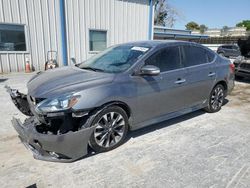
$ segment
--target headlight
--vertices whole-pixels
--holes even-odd
[[[36,110],[39,113],[56,112],[65,110],[69,109],[75,105],[80,97],[81,96],[77,95],[69,94],[70,95],[65,95],[60,97],[49,99],[47,99],[41,102],[37,105]]]

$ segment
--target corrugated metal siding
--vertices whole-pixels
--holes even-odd
[[[86,59],[92,55],[89,51],[89,29],[94,29],[107,30],[107,45],[109,46],[125,42],[137,40],[148,40],[149,16],[149,0],[80,0],[65,0],[66,24],[67,39],[68,49],[68,53],[69,63],[71,57],[75,57],[77,62],[80,62]]]
[[[61,40],[60,31],[59,4],[59,0],[0,0],[0,23],[24,24],[26,29],[27,52],[0,52],[0,72],[8,72],[25,71],[25,62],[27,58],[31,61],[30,62],[35,69],[36,70],[43,70],[46,59],[46,55],[47,51],[52,50],[58,51],[58,63],[62,62],[61,57]]]
[[[69,58],[74,57],[78,63],[93,55],[89,51],[89,29],[94,29],[107,30],[107,44],[108,46],[120,43],[137,40],[145,40],[148,38],[149,18],[149,0],[65,0],[66,33],[67,37],[67,42],[68,62],[72,63]],[[43,70],[46,59],[47,51],[52,50],[58,51],[58,59],[59,65],[62,65],[62,58],[60,22],[60,0],[0,0],[0,23],[9,23],[24,24],[26,29],[27,52],[0,52],[0,73],[21,71],[25,71],[25,64],[27,58],[36,70]]]

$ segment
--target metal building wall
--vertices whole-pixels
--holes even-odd
[[[43,70],[46,59],[46,55],[47,51],[52,50],[58,51],[58,61],[61,62],[61,52],[60,19],[59,0],[0,0],[0,23],[21,24],[25,25],[26,33],[26,40],[27,52],[0,52],[0,73],[24,71],[25,65],[26,60],[29,60],[33,67],[37,70]]]
[[[76,58],[76,62],[80,62],[88,58],[93,55],[89,50],[89,29],[94,29],[107,30],[107,44],[108,46],[125,42],[139,40],[147,40],[149,33],[149,0],[65,0],[66,27],[68,59],[69,64],[73,63],[69,59],[72,57]]]
[[[89,29],[96,29],[107,30],[107,46],[111,45],[136,40],[144,40],[148,39],[149,29],[149,0],[64,0],[65,6],[66,29],[67,43],[67,55],[69,64],[71,64],[70,58],[74,57],[78,63],[94,55],[89,52]],[[27,58],[35,70],[43,70],[47,51],[52,50],[58,51],[58,60],[60,67],[62,64],[62,48],[60,14],[60,0],[0,0],[0,23],[21,24],[25,25],[26,31],[26,38],[27,52],[0,52],[0,73],[24,71]]]

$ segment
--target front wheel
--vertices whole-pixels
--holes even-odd
[[[218,112],[221,108],[223,104],[225,97],[225,88],[220,84],[219,84],[215,86],[212,91],[210,95],[210,96],[209,100],[208,105],[205,109],[205,111],[209,112],[210,113]]]
[[[95,126],[94,132],[92,134],[90,138],[90,146],[97,152],[103,152],[111,150],[119,146],[123,143],[128,131],[128,117],[125,111],[121,108],[117,106],[110,106],[101,111],[94,119],[91,126]]]

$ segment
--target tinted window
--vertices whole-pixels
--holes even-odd
[[[0,24],[0,25],[0,51],[26,51],[26,45],[25,34],[25,30],[23,25],[2,24]]]
[[[228,45],[227,46],[223,46],[223,48],[228,49],[232,49],[232,46]]]
[[[212,52],[208,50],[206,50],[208,61],[208,62],[212,62],[214,60],[215,56],[216,55]]]
[[[106,42],[107,44],[107,32],[105,31],[90,30],[90,39],[89,43],[90,47],[90,51],[104,51],[102,50],[106,49],[107,45]]]
[[[149,65],[153,65],[159,67],[161,72],[168,71],[176,69],[181,68],[179,52],[179,48],[177,47],[168,47],[168,48],[161,50],[150,57],[146,60],[146,64]]]
[[[232,45],[233,49],[237,50],[240,49],[236,46],[233,46]]]
[[[207,55],[205,49],[199,47],[191,46],[183,46],[183,58],[184,64],[186,67],[191,66],[207,63]]]

